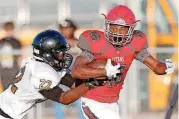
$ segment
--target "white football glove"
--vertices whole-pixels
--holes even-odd
[[[116,77],[116,74],[119,73],[120,73],[119,67],[120,69],[120,64],[113,66],[111,63],[111,59],[108,59],[105,67],[106,71],[106,73],[107,77],[111,78],[112,77]]]
[[[171,59],[166,59],[165,63],[167,68],[166,71],[165,69],[166,74],[170,74],[174,72],[175,66],[175,65]]]

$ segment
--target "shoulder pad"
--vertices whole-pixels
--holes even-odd
[[[142,32],[137,30],[135,30],[133,34],[133,36],[132,40],[130,44],[134,47],[135,51],[138,52],[143,49],[148,47],[146,35]]]
[[[147,36],[142,32],[138,30],[134,30],[133,35],[133,37],[141,37],[142,38]]]
[[[26,57],[28,58],[25,58],[22,60],[21,67],[23,67],[27,64],[33,60],[35,60],[31,57]]]
[[[89,51],[90,52],[96,54],[94,53],[98,53],[102,51],[107,43],[106,38],[105,40],[104,32],[97,30],[89,30],[85,31],[80,35],[79,40],[77,44],[77,45],[80,49]]]

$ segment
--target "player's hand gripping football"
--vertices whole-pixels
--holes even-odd
[[[166,74],[170,74],[174,72],[175,66],[175,65],[171,59],[166,59],[165,63],[167,68],[166,71],[165,69]]]
[[[114,66],[112,65],[111,60],[112,59],[108,59],[105,67],[106,71],[106,75],[108,78],[115,77],[116,77],[117,74],[120,73],[119,67],[120,69],[120,64],[118,64]]]

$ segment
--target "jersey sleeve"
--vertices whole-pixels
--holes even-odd
[[[64,77],[62,77],[60,84],[64,85],[70,88],[71,88],[73,84],[74,84],[76,79],[71,76],[71,74],[67,74],[67,72]]]
[[[59,87],[57,86],[52,89],[48,90],[41,90],[39,91],[44,97],[53,101],[59,102],[59,100],[61,96],[61,95],[64,91]]]
[[[94,48],[91,47],[94,46],[91,42],[92,41],[95,39],[98,39],[98,35],[97,32],[92,31],[88,30],[86,31],[85,31],[80,35],[79,40],[77,44],[77,45],[82,51],[79,56],[83,56],[84,57],[90,62],[94,59],[94,56],[92,52],[93,52]]]
[[[90,63],[94,58],[94,55],[90,52],[86,50],[82,50],[82,53],[81,51],[80,56],[81,56],[85,57]]]
[[[105,38],[104,33],[104,32],[97,30],[87,30],[85,31],[80,35],[79,40],[77,44],[78,47],[83,51],[81,55],[86,57],[87,55],[90,60],[89,61],[92,59],[93,59],[94,55],[96,57],[100,57],[100,55],[104,54],[105,50],[106,52],[106,48],[108,45],[108,43]]]
[[[85,50],[89,52],[91,51],[90,47],[90,43],[88,41],[86,37],[87,37],[85,32],[81,34],[78,41],[77,46],[79,48],[82,50]]]
[[[136,55],[135,59],[141,61],[139,62],[144,62],[145,58],[149,56],[150,56],[150,54],[147,49],[148,48],[144,48]]]
[[[136,53],[138,54],[136,55],[135,59],[138,60],[143,63],[146,57],[150,56],[150,54],[147,49],[148,47],[148,45],[146,37],[144,33],[141,35],[142,41],[143,39],[142,43],[143,43],[140,51]],[[139,33],[139,35],[140,35],[140,34]]]

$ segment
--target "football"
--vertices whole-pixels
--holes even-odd
[[[87,65],[90,67],[95,68],[104,68],[106,66],[107,60],[106,58],[102,58],[98,59],[95,59]],[[112,65],[116,65],[116,63],[112,61],[111,60]]]

